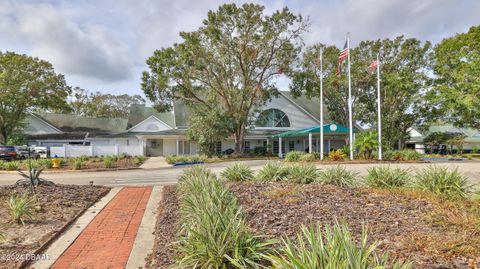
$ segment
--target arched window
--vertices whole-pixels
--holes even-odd
[[[267,109],[260,113],[259,117],[256,122],[256,126],[259,127],[290,127],[290,122],[287,116],[283,111],[276,109]]]

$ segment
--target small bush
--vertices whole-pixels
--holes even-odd
[[[300,157],[300,161],[305,162],[310,162],[314,161],[320,157],[318,155],[318,158],[316,153],[315,155],[316,151],[315,153],[310,153],[304,154]]]
[[[73,166],[74,166],[74,170],[81,170],[83,165],[83,163],[82,159],[79,158],[75,160]]]
[[[2,160],[0,160],[0,170],[6,170],[6,166],[7,162]]]
[[[23,226],[25,220],[33,218],[33,214],[35,203],[35,199],[25,194],[21,196],[15,193],[16,194],[12,194],[7,202],[8,211],[13,221],[19,224],[21,223]]]
[[[253,154],[256,156],[263,156],[267,155],[267,148],[262,146],[258,146],[253,149]]]
[[[401,153],[403,157],[404,160],[418,160],[420,159],[420,155],[417,151],[413,150],[402,150]]]
[[[78,160],[82,161],[80,162],[85,162],[89,161],[91,157],[84,155],[77,157],[74,162]]]
[[[5,169],[10,171],[17,170],[18,170],[20,166],[20,162],[16,161],[8,161],[10,162],[6,162],[5,167]]]
[[[299,151],[289,151],[285,156],[285,161],[290,162],[295,162],[300,161],[300,158],[306,153]]]
[[[130,158],[130,156],[128,155],[129,154],[124,152],[120,154],[119,157],[120,160]]]
[[[271,263],[273,268],[296,268],[300,269],[321,268],[387,268],[404,269],[411,268],[411,264],[403,264],[393,261],[389,261],[388,253],[378,257],[378,242],[369,243],[366,227],[362,229],[361,237],[358,244],[352,236],[347,225],[336,222],[332,229],[326,225],[323,233],[320,225],[309,227],[301,226],[301,232],[297,234],[295,243],[287,237],[282,239],[282,246],[273,254],[266,257]]]
[[[392,188],[403,187],[409,182],[410,176],[409,171],[404,169],[398,168],[393,168],[389,166],[380,166],[376,167],[368,168],[368,173],[364,179],[367,186],[374,188]]]
[[[414,188],[424,191],[432,192],[432,193],[445,196],[449,198],[466,198],[471,191],[472,186],[468,184],[468,178],[460,173],[457,168],[451,171],[444,167],[431,166],[424,169],[416,173],[415,178],[413,185]]]
[[[114,164],[114,159],[110,157],[104,157],[103,159],[104,167],[107,168],[113,168]]]
[[[268,162],[258,173],[256,179],[262,181],[281,181],[285,180],[289,173],[289,167],[285,166],[280,163],[276,162]]]
[[[47,158],[43,159],[38,159],[37,162],[39,163],[40,167],[42,167],[48,169],[52,168],[52,160],[50,158]]]
[[[144,156],[140,155],[139,156],[135,156],[133,159],[134,164],[136,165],[140,165],[144,162],[146,158]]]
[[[232,166],[228,167],[221,173],[221,177],[225,180],[230,181],[237,181],[235,182],[250,180],[254,178],[253,172],[251,168],[243,164],[237,163]]]
[[[311,183],[317,180],[318,176],[318,172],[315,166],[311,164],[303,164],[301,165],[295,165],[290,167],[289,172],[286,178],[288,182],[307,184]]]
[[[355,180],[358,174],[348,170],[343,166],[337,165],[339,166],[331,167],[319,171],[318,183],[325,184],[335,185],[341,187],[353,187],[355,184]]]
[[[345,154],[343,150],[339,149],[338,150],[332,151],[330,151],[328,155],[328,159],[332,161],[342,161],[346,159],[347,159],[347,154]]]
[[[247,225],[235,195],[206,168],[201,166],[187,169],[182,176],[178,186],[180,201],[179,217],[181,224],[181,236],[175,244],[180,257],[177,263],[178,268],[259,268],[262,254],[268,253],[269,244],[261,242],[259,238],[252,235]]]

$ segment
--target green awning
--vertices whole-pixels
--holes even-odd
[[[320,126],[319,125],[297,130],[288,131],[277,135],[272,136],[272,138],[286,137],[291,136],[305,135],[309,133],[320,133]],[[324,134],[345,134],[349,133],[349,129],[346,127],[342,125],[334,124],[327,124],[323,126],[323,130]],[[356,133],[356,131],[354,128],[353,132]]]

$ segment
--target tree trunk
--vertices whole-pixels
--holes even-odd
[[[244,140],[245,130],[245,126],[242,124],[236,129],[234,134],[235,144],[235,153],[240,155],[244,153]]]
[[[0,135],[0,144],[2,145],[6,145],[8,137],[6,133],[4,132],[3,131]]]

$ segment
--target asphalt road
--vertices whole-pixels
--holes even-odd
[[[64,172],[46,173],[42,175],[42,178],[58,183],[65,184],[90,184],[90,180],[99,185],[118,186],[129,186],[160,185],[175,184],[182,173],[186,166],[172,167],[156,169],[140,169],[112,171],[90,172]],[[448,167],[452,169],[457,168],[469,178],[473,184],[480,184],[480,161],[465,161],[463,162],[454,162],[436,163],[434,165]],[[368,168],[379,165],[380,164],[350,164],[346,165],[347,169],[357,172],[361,175],[365,174]],[[0,185],[5,185],[12,184],[21,177],[14,173],[4,173],[0,175]],[[390,165],[405,168],[415,171],[434,164],[416,163],[401,163]],[[218,173],[227,167],[233,164],[233,162],[225,162],[221,163],[206,164],[214,172]],[[262,160],[254,160],[252,161],[243,161],[243,163],[249,165],[252,169],[258,170],[267,162]],[[318,165],[319,168],[324,167],[329,165]]]

